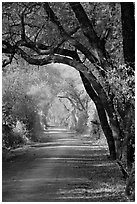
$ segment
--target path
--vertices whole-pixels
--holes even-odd
[[[50,135],[47,138],[47,133],[42,133],[42,143],[32,145],[30,148],[26,148],[19,156],[10,161],[3,163],[3,202],[37,202],[60,201],[71,202],[75,201],[79,202],[84,201],[96,202],[97,201],[105,202],[124,201],[124,181],[122,181],[120,173],[115,163],[107,160],[107,151],[105,147],[101,146],[91,146],[88,142],[84,142],[83,138],[64,129],[53,129],[49,130]],[[17,150],[18,155],[22,150]]]

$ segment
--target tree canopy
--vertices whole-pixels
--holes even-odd
[[[120,157],[119,149],[121,149],[121,141],[126,137],[131,141],[132,131],[128,131],[128,135],[126,129],[127,123],[130,124],[128,129],[133,129],[129,121],[124,119],[125,117],[129,118],[129,115],[134,112],[134,57],[130,56],[134,53],[134,11],[134,4],[131,2],[127,3],[119,3],[107,2],[103,3],[95,2],[49,2],[11,2],[13,3],[5,2],[3,4],[3,31],[2,40],[3,62],[3,70],[5,71],[8,65],[15,60],[23,59],[32,65],[44,66],[53,63],[59,63],[66,64],[75,68],[79,73],[86,91],[95,104],[97,109],[101,125],[107,140],[111,157],[113,158]],[[126,8],[126,15],[124,15],[124,8]],[[130,48],[131,50],[126,49],[127,44]],[[129,30],[125,32],[127,26]],[[129,21],[125,20],[128,16]],[[133,118],[132,125],[134,122]]]

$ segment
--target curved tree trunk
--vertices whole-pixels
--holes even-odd
[[[93,86],[93,87],[100,99],[106,112],[109,119],[109,124],[111,128],[113,136],[115,143],[116,150],[117,156],[117,158],[120,158],[121,156],[121,140],[123,137],[123,133],[120,127],[117,117],[114,107],[113,102],[107,95],[100,83],[98,82],[97,81],[94,75],[90,72],[88,72],[87,76],[85,73],[85,77],[89,80],[90,84],[88,85]],[[93,85],[90,85],[91,84]]]
[[[91,86],[90,82],[87,79],[81,71],[80,74],[80,75],[83,82],[85,88],[90,97],[94,102],[96,106],[98,113],[99,118],[100,120],[101,126],[107,140],[108,145],[110,154],[110,156],[112,159],[116,159],[116,152],[114,140],[113,136],[112,131],[108,123],[108,122],[105,110],[102,103],[100,99],[97,95],[94,90]]]

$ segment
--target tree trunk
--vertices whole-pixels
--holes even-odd
[[[132,66],[132,69],[128,69],[128,75],[134,76],[135,62],[135,9],[134,2],[121,2],[121,19],[122,23],[123,41],[123,51],[125,62],[128,66],[129,64],[131,68]],[[131,170],[133,162],[134,162],[134,152],[135,150],[133,146],[134,144],[134,134],[131,130],[132,125],[134,116],[134,110],[132,106],[132,104],[130,104],[130,108],[129,112],[126,108],[126,113],[124,116],[124,121],[126,122],[125,131],[125,136],[127,140],[126,142],[127,148],[127,166],[129,171]]]
[[[91,72],[87,74],[89,75],[88,79],[92,85],[96,92],[99,97],[100,98],[104,108],[107,113],[109,120],[109,124],[111,128],[113,135],[113,136],[115,143],[116,150],[117,156],[117,158],[120,158],[121,156],[121,140],[123,137],[123,133],[121,129],[120,128],[120,127],[117,117],[114,107],[113,102],[113,100],[112,100],[108,97],[100,83],[98,83],[93,74]]]
[[[132,2],[121,2],[121,16],[122,24],[123,42],[123,47],[125,63],[129,65],[134,68],[135,58],[135,24],[134,7],[134,3]]]
[[[112,131],[108,123],[108,122],[105,110],[102,103],[100,99],[97,95],[94,90],[91,86],[90,82],[87,79],[81,71],[80,74],[80,75],[83,82],[85,88],[90,97],[94,102],[96,106],[97,110],[101,125],[103,131],[107,140],[108,145],[111,159],[116,159],[116,153],[114,140],[113,136]]]

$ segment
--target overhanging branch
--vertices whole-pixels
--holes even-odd
[[[63,39],[65,39],[69,41],[71,45],[72,45],[82,52],[89,60],[90,62],[95,64],[95,62],[96,64],[98,60],[95,55],[91,54],[93,53],[91,52],[83,45],[74,38],[70,36],[71,35],[67,33],[59,21],[52,9],[50,8],[49,3],[44,3],[43,6],[45,10],[49,17],[49,18],[53,24],[57,26]]]
[[[79,2],[71,2],[69,3],[71,7],[74,12],[77,19],[80,25],[84,35],[86,36],[91,46],[93,51],[93,55],[94,57],[98,62],[104,70],[110,69],[109,68],[110,63],[112,67],[112,65],[110,61],[109,56],[105,48],[105,42],[104,38],[102,39],[99,37],[97,35],[90,20],[89,19],[83,8]]]
[[[74,12],[77,19],[78,20],[84,35],[88,38],[89,41],[92,46],[97,43],[99,39],[95,31],[94,32],[93,24],[92,26],[91,22],[87,16],[83,8],[79,2],[71,2],[69,3],[71,7]]]

